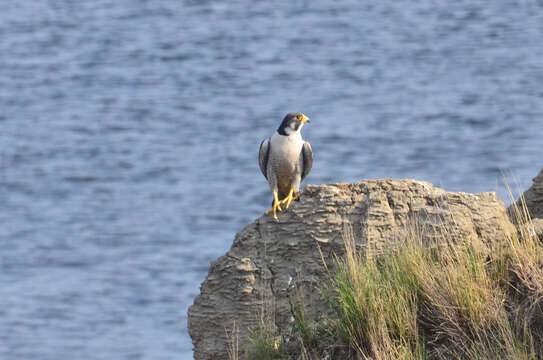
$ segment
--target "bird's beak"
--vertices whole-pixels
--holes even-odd
[[[310,120],[306,115],[302,114],[301,117],[301,121],[302,123],[309,122],[310,122]]]

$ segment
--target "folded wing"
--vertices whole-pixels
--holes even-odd
[[[267,180],[267,167],[270,149],[270,143],[269,139],[266,139],[261,142],[259,153],[259,164],[261,171],[266,178]]]
[[[302,170],[301,179],[302,180],[308,175],[312,168],[313,162],[313,153],[312,148],[310,143],[306,141],[304,141],[304,142],[301,155],[303,159],[303,166]]]

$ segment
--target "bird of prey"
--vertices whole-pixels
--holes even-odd
[[[301,130],[304,124],[309,121],[308,117],[301,113],[288,113],[275,133],[268,139],[263,140],[260,146],[259,155],[259,167],[269,183],[273,196],[273,204],[271,209],[265,212],[268,214],[273,211],[274,218],[277,219],[277,210],[282,211],[281,206],[283,203],[288,210],[292,200],[299,198],[299,187],[301,182],[308,174],[312,168],[313,158],[313,152],[310,143],[303,140],[301,134]]]

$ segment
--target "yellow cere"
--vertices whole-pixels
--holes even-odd
[[[297,119],[303,122],[301,123],[304,123],[308,121],[308,117],[303,114],[301,114],[297,116],[299,118]]]

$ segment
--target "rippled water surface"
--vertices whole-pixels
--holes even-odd
[[[543,3],[535,1],[353,1],[231,1],[147,0],[24,1],[6,0],[0,14],[0,359],[192,359],[191,343],[186,328],[186,312],[197,293],[211,261],[228,250],[236,232],[261,214],[270,203],[269,189],[256,164],[259,141],[271,134],[287,111],[302,111],[313,119],[303,132],[315,150],[315,165],[307,181],[315,184],[387,177],[423,179],[452,191],[503,191],[501,169],[510,170],[525,189],[542,166],[543,100]]]

